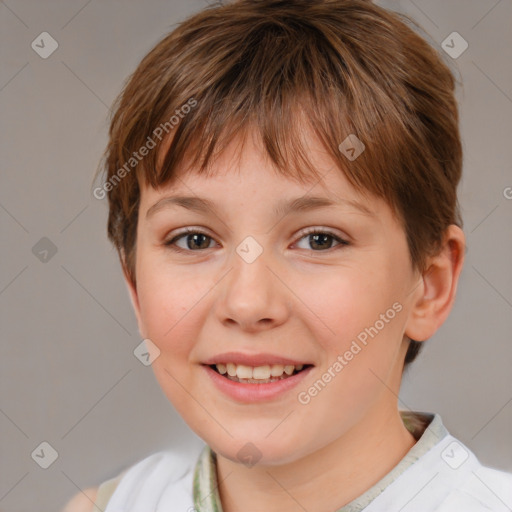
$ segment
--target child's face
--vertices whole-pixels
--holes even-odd
[[[216,162],[212,178],[188,173],[163,189],[142,188],[139,215],[136,262],[137,292],[132,294],[142,336],[151,340],[161,352],[152,365],[161,388],[190,427],[219,454],[236,461],[239,450],[249,441],[256,446],[262,463],[279,464],[290,462],[321,449],[345,434],[365,417],[382,418],[396,410],[405,346],[404,338],[421,276],[412,270],[405,232],[382,199],[361,197],[317,145],[312,146],[312,160],[324,177],[321,182],[304,185],[278,174],[249,139],[237,168],[233,143]],[[251,366],[262,366],[285,359],[313,367],[276,384],[237,384],[211,370],[204,362],[236,363],[241,355],[263,356]],[[198,211],[167,202],[147,215],[157,202],[170,196],[187,196],[211,201],[217,213]],[[280,204],[315,196],[335,201],[338,205],[284,213],[274,213]],[[184,227],[208,235],[184,236],[175,241],[182,253],[164,244],[177,236]],[[312,228],[319,236],[306,236],[305,229]],[[346,201],[361,203],[369,214]],[[349,245],[340,244],[334,237],[348,241]]]

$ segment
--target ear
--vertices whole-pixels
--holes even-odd
[[[410,313],[406,326],[405,333],[411,340],[424,341],[431,337],[445,321],[451,310],[455,299],[458,281],[463,266],[465,251],[465,236],[462,230],[456,225],[450,225],[447,229],[444,236],[441,250],[434,256],[429,258],[426,271],[421,276],[419,285],[415,291]]]
[[[144,338],[146,337],[144,333],[143,322],[142,324],[141,317],[140,308],[137,290],[136,285],[132,280],[128,272],[125,258],[123,253],[121,257],[121,264],[124,278],[125,282],[136,318],[140,335]]]

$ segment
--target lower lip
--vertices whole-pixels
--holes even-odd
[[[202,365],[208,375],[218,389],[230,397],[240,402],[249,403],[267,401],[275,398],[289,391],[300,383],[310,371],[313,367],[311,366],[289,377],[274,382],[258,384],[235,382],[221,375],[207,365]]]

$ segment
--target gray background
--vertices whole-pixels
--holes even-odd
[[[3,251],[0,272],[0,297],[2,356],[0,360],[0,511],[59,510],[74,493],[109,478],[154,451],[169,447],[184,451],[200,442],[173,410],[154,379],[151,368],[143,366],[132,353],[141,341],[115,252],[106,239],[107,203],[92,197],[92,177],[106,143],[108,109],[125,80],[145,54],[180,20],[207,5],[203,0],[100,1],[96,0],[8,0],[0,2],[1,30],[0,61],[1,155],[0,222]],[[469,249],[453,312],[403,379],[400,408],[440,413],[450,432],[472,449],[484,464],[512,472],[512,389],[511,354],[512,307],[511,234],[512,188],[512,73],[511,0],[415,1],[377,3],[410,15],[423,26],[464,85],[458,91],[465,156],[465,174],[459,191]],[[441,42],[453,31],[458,31],[470,46],[456,61],[442,51]],[[42,59],[30,46],[42,31],[48,31],[60,46],[48,59]],[[30,455],[46,440],[58,453],[58,459],[47,469],[42,469]],[[45,237],[52,241],[58,252],[44,256]]]

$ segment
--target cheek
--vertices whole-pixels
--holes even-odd
[[[199,334],[200,324],[197,315],[203,315],[201,298],[207,293],[203,286],[199,286],[196,279],[185,273],[172,272],[163,265],[154,264],[147,266],[145,271],[141,273],[139,284],[139,301],[142,321],[145,329],[145,335],[160,349],[160,354],[152,364],[152,369],[159,384],[166,396],[180,414],[194,425],[194,419],[202,415],[191,406],[189,390],[193,389],[193,377],[190,371],[190,357]]]
[[[401,343],[404,310],[399,300],[399,295],[393,284],[389,282],[389,276],[354,271],[316,283],[318,287],[311,287],[311,293],[307,296],[308,304],[317,315],[309,315],[310,320],[308,326],[317,344],[323,347],[319,371],[301,387],[302,399],[311,401],[307,407],[310,413],[308,421],[316,422],[313,418],[330,418],[331,424],[347,426],[346,422],[355,422],[381,394],[388,392],[387,382],[394,368]],[[337,429],[333,427],[332,434],[336,435]],[[352,411],[348,419],[347,411]]]
[[[183,272],[177,273],[155,265],[149,265],[146,271],[141,273],[138,290],[141,318],[145,329],[145,333],[159,348],[163,354],[171,352],[175,355],[187,352],[190,348],[187,343],[198,322],[193,320],[200,308],[201,299],[205,293],[204,286],[200,286],[197,280]]]
[[[345,410],[363,410],[366,404],[372,402],[380,391],[386,391],[383,383],[387,381],[395,365],[402,338],[405,310],[400,301],[399,284],[390,271],[360,271],[352,267],[349,271],[331,273],[329,279],[314,279],[315,286],[308,280],[302,282],[308,289],[307,302],[315,316],[309,315],[309,327],[317,344],[323,347],[323,356],[320,364],[321,382],[317,384],[318,376],[306,385],[322,389],[323,398],[315,401],[315,407],[330,407],[329,404],[336,403],[341,407],[328,413],[341,420]]]
[[[371,339],[371,334],[380,337],[387,337],[399,331],[400,323],[395,320],[399,315],[392,305],[401,299],[396,281],[388,272],[369,271],[365,269],[349,268],[331,272],[327,275],[301,279],[297,283],[306,304],[313,314],[308,314],[310,325],[317,339],[329,353],[342,353],[349,348],[352,340],[360,339],[364,344],[365,337]]]

